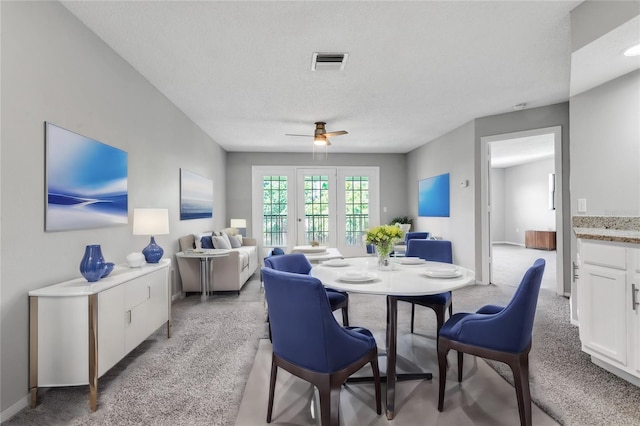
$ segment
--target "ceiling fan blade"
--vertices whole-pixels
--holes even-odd
[[[324,133],[324,136],[327,137],[331,137],[348,134],[348,132],[343,130],[339,131],[328,132]]]
[[[284,134],[287,136],[292,136],[309,137],[315,137],[315,135],[310,135],[294,134]]]

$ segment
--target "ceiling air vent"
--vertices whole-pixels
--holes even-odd
[[[346,64],[347,59],[349,55],[348,53],[324,53],[314,52],[313,54],[311,70],[314,71],[320,71],[329,70],[342,71]]]

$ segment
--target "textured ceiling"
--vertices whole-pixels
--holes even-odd
[[[250,151],[311,152],[311,139],[288,136],[284,133],[312,134],[315,121],[327,121],[327,131],[347,130],[350,134],[333,138],[330,150],[339,154],[348,152],[405,153],[477,117],[509,112],[516,103],[536,107],[566,101],[569,95],[570,53],[569,13],[580,1],[414,2],[384,1],[226,2],[87,1],[62,3],[227,151]],[[346,52],[350,55],[344,72],[310,71],[312,52]]]

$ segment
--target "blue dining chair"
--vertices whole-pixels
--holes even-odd
[[[428,239],[430,235],[430,233],[429,232],[415,231],[413,232],[409,232],[405,233],[405,244],[408,245],[408,242],[412,239]]]
[[[276,270],[294,273],[309,275],[312,268],[311,264],[304,254],[300,253],[291,253],[277,256],[271,256],[264,259],[264,266]],[[349,325],[348,310],[348,306],[349,300],[348,293],[326,288],[325,289],[330,305],[333,311],[342,309],[342,319],[344,327]]]
[[[528,355],[531,349],[532,331],[539,292],[545,265],[544,259],[537,259],[526,272],[512,299],[506,307],[486,305],[474,313],[457,313],[447,320],[440,330],[438,341],[439,389],[438,411],[443,411],[447,364],[446,356],[449,350],[456,350],[458,354],[458,382],[462,382],[463,360],[463,353],[469,354],[505,363],[510,367],[513,373],[521,425],[532,425],[531,401],[529,383]]]
[[[429,261],[434,261],[446,263],[453,263],[452,250],[451,242],[446,240],[433,240],[413,238],[408,240],[406,255],[408,257],[417,257]],[[445,315],[448,308],[450,317],[452,314],[452,293],[449,291],[444,293],[422,296],[406,296],[398,297],[398,300],[411,303],[411,333],[414,333],[415,305],[425,306],[432,309],[436,313],[437,327],[436,331],[438,332],[444,323]]]
[[[321,419],[322,426],[339,425],[340,391],[342,384],[354,373],[370,363],[374,379],[377,415],[381,413],[381,393],[376,340],[368,329],[356,327],[341,327],[335,319],[328,301],[324,287],[318,279],[311,276],[263,268],[265,292],[273,333],[273,349],[268,400],[267,423],[272,421],[274,396],[278,368],[282,368],[292,374],[316,386],[319,392]]]

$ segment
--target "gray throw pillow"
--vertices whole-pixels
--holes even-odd
[[[231,247],[228,241],[230,240],[223,238],[225,237],[217,236],[213,236],[212,239],[213,241],[213,245],[215,249],[231,249]]]

